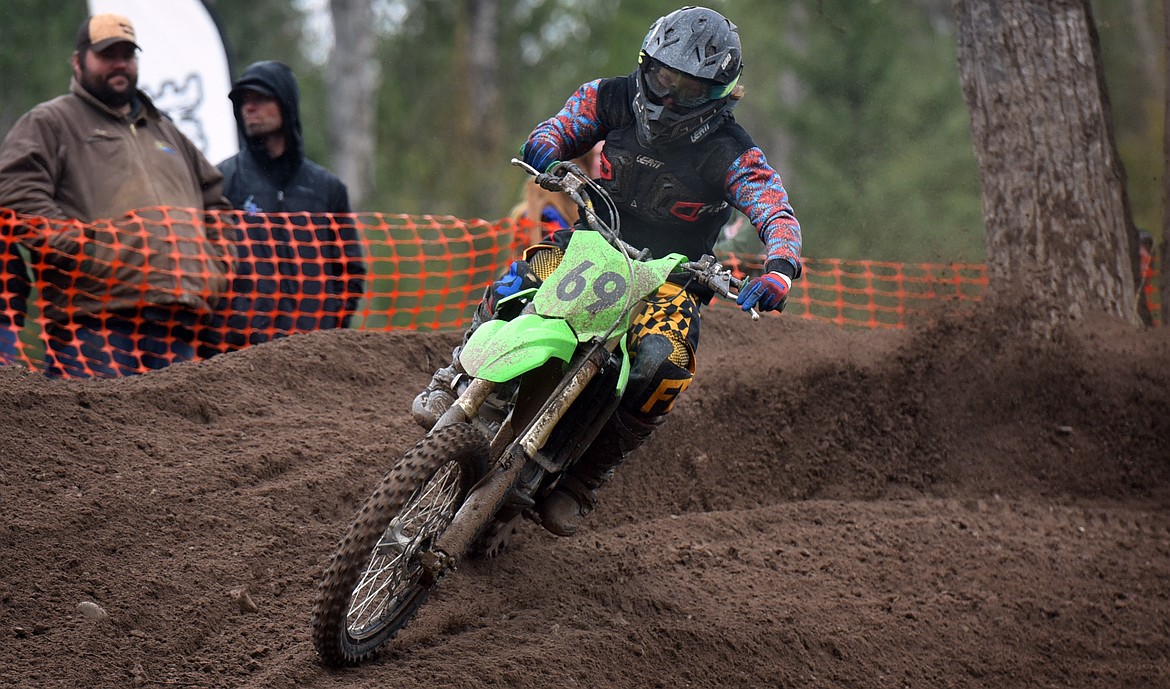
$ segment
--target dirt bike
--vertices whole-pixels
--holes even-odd
[[[710,255],[693,262],[678,253],[655,259],[621,240],[617,211],[606,192],[570,162],[539,179],[572,197],[592,231],[575,231],[557,268],[541,285],[501,300],[495,318],[479,325],[462,347],[458,358],[466,374],[456,384],[457,399],[422,440],[404,454],[362,506],[323,573],[312,617],[312,640],[322,662],[335,667],[368,660],[412,619],[439,581],[465,557],[493,557],[508,543],[524,517],[537,520],[535,505],[555,487],[559,476],[581,456],[618,405],[632,368],[625,337],[633,314],[670,277],[684,277],[726,298],[742,284]],[[595,213],[594,198],[608,205],[612,228]],[[531,174],[538,173],[520,160],[511,161]]]

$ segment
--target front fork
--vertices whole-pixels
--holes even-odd
[[[448,569],[453,569],[480,531],[508,501],[524,466],[537,455],[564,414],[600,371],[609,354],[605,347],[597,346],[592,348],[572,372],[559,383],[520,436],[507,444],[482,479],[476,484],[448,527],[439,537],[431,550],[431,556],[423,559],[423,564],[436,578]],[[497,385],[482,379],[474,379],[468,388],[436,424],[436,428],[453,423],[467,422],[477,411]],[[499,433],[510,433],[510,423],[503,423]],[[501,438],[493,439],[492,447],[497,447]]]

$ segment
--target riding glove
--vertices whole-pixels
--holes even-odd
[[[754,307],[767,311],[782,311],[786,303],[786,299],[791,285],[791,279],[782,273],[770,272],[761,276],[753,278],[740,291],[737,299],[737,303],[743,311],[748,311]]]
[[[558,162],[558,152],[552,145],[538,140],[529,140],[524,145],[522,151],[522,158],[524,162],[536,169],[538,173],[542,173],[546,172],[554,165]]]
[[[487,298],[487,305],[492,313],[496,313],[500,301],[523,290],[540,286],[542,282],[527,261],[518,260],[509,265],[509,270],[489,287]]]

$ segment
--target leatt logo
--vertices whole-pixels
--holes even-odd
[[[664,163],[644,155],[639,155],[636,159],[637,163],[656,169],[662,167]]]

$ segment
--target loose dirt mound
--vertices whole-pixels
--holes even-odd
[[[753,324],[729,308],[713,309],[705,318],[699,377],[664,428],[621,470],[583,535],[559,540],[527,524],[511,551],[493,562],[468,564],[444,583],[419,618],[377,662],[337,673],[316,664],[307,629],[317,577],[356,509],[393,459],[421,436],[405,410],[455,340],[452,334],[331,332],[300,336],[129,380],[54,382],[14,369],[0,370],[5,435],[0,440],[0,685],[27,687],[687,687],[1166,687],[1170,678],[1170,331],[1134,331],[1111,321],[1084,323],[1037,343],[1022,325],[1027,315],[985,309],[903,333],[854,332],[784,317]],[[109,616],[95,621],[77,606],[92,602]]]

